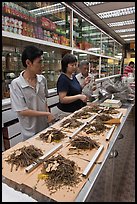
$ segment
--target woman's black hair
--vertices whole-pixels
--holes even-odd
[[[67,72],[67,68],[69,63],[73,63],[77,62],[77,57],[76,59],[75,55],[68,53],[62,58],[61,64],[62,66],[62,72],[66,73]]]
[[[129,66],[132,65],[134,65],[134,63],[135,62],[131,61],[129,62]]]
[[[36,58],[41,56],[42,54],[43,56],[43,51],[40,49],[32,45],[28,45],[28,47],[27,45],[22,53],[22,63],[25,68],[27,67],[26,60],[29,59],[33,64],[33,62]]]

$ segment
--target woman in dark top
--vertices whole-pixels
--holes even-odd
[[[87,99],[86,95],[82,94],[82,88],[80,84],[76,78],[74,73],[76,72],[77,59],[74,55],[70,54],[66,54],[63,58],[61,62],[62,68],[62,72],[59,77],[57,83],[57,90],[59,97],[59,103],[57,107],[62,111],[65,112],[69,112],[71,113],[81,108],[86,105]],[[89,83],[89,79],[85,79],[84,87],[87,83]]]

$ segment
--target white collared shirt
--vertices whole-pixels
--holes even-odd
[[[91,81],[85,86],[84,87],[82,90],[82,93],[88,96],[89,96],[93,93],[92,89],[93,87],[94,77],[91,73],[87,73],[89,74],[87,75],[91,77]],[[83,76],[82,73],[78,73],[76,76],[76,77],[79,82],[82,87],[84,83],[84,81],[86,77]]]
[[[46,78],[42,75],[37,75],[37,80],[36,89],[35,89],[24,79],[23,75],[22,75],[24,71],[20,73],[20,76],[15,79],[11,82],[10,89],[11,106],[13,110],[17,112],[21,127],[21,131],[24,139],[25,140],[33,136],[37,133],[45,129],[48,125],[46,116],[41,116],[35,117],[37,116],[32,117],[22,116],[19,113],[19,111],[27,110],[28,109],[40,111],[46,111],[47,96],[48,96],[47,82]]]

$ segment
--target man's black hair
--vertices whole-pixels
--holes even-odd
[[[43,56],[43,51],[40,49],[32,45],[28,45],[28,47],[27,45],[22,53],[22,63],[25,68],[27,67],[26,62],[27,58],[28,59],[33,63],[33,62],[36,58],[41,56],[42,54]]]
[[[69,63],[73,63],[77,62],[77,57],[76,59],[75,55],[68,53],[62,58],[61,64],[62,66],[62,72],[66,73],[67,72],[67,68]]]

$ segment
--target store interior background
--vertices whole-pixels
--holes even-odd
[[[94,67],[97,74],[97,78],[108,76],[121,73],[123,71],[123,67],[128,64],[131,60],[135,62],[135,2],[70,2],[66,3],[77,11],[72,13],[72,9],[60,3],[56,2],[3,2],[2,7],[2,83],[3,87],[2,96],[4,98],[9,98],[9,84],[13,78],[18,76],[20,72],[24,69],[21,63],[21,53],[24,47],[29,44],[33,44],[43,49],[44,51],[44,67],[43,74],[47,77],[48,83],[48,88],[51,89],[56,87],[56,82],[61,70],[61,60],[63,55],[68,52],[74,53],[77,57],[79,61],[86,59],[91,62],[92,66]]]
[[[77,56],[79,62],[85,58],[89,61],[91,66],[95,67],[96,78],[102,79],[105,77],[116,76],[122,73],[125,66],[131,61],[135,61],[135,2],[53,2],[2,2],[2,152],[22,141],[20,130],[20,125],[16,113],[12,111],[11,106],[9,88],[11,81],[20,74],[20,72],[24,69],[21,62],[21,55],[22,51],[26,45],[31,44],[43,49],[44,53],[43,58],[44,65],[43,74],[47,77],[50,98],[48,98],[48,102],[49,106],[54,113],[56,112],[56,105],[58,101],[58,97],[56,91],[56,82],[61,70],[61,58],[67,53],[72,53]],[[121,194],[120,201],[134,200],[135,195],[134,180],[135,176],[134,167],[135,156],[134,139],[132,143],[133,146],[126,146],[129,148],[124,148],[123,154],[123,158],[125,158],[125,151],[128,156],[127,162],[129,162],[123,175],[120,192]],[[134,129],[130,127],[126,133],[130,135],[134,135]],[[116,178],[122,174],[118,173],[113,181],[120,182],[120,180]],[[10,194],[9,193],[9,201],[16,198],[13,195],[11,200]],[[116,162],[116,170],[119,170]],[[128,150],[132,150],[130,155]],[[121,163],[119,167],[123,167]],[[98,199],[101,198],[97,195]]]

